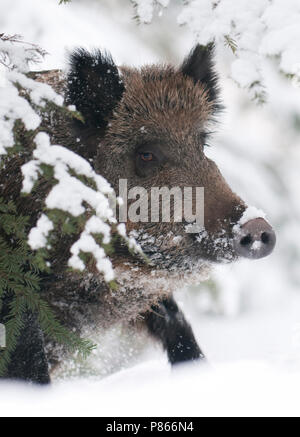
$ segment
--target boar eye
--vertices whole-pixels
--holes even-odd
[[[137,175],[142,177],[146,177],[152,176],[158,171],[159,171],[162,166],[167,161],[161,149],[162,148],[155,144],[143,144],[140,148],[136,149],[135,154],[135,167]]]
[[[153,161],[154,158],[152,153],[148,152],[144,153],[141,153],[140,156],[143,161]]]

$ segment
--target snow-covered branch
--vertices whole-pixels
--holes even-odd
[[[251,2],[244,0],[189,0],[184,2],[177,18],[178,25],[186,25],[194,35],[195,41],[203,45],[214,42],[218,52],[226,52],[226,48],[230,48],[233,53],[231,61],[231,76],[240,86],[248,89],[251,97],[259,101],[264,100],[264,85],[266,80],[263,68],[265,58],[273,58],[276,62],[279,70],[286,75],[291,76],[298,81],[300,77],[300,3],[296,0],[255,0]],[[172,4],[167,0],[135,0],[136,12],[141,22],[148,23],[152,21],[155,11]]]
[[[82,271],[86,266],[82,254],[88,253],[93,255],[98,271],[104,275],[105,281],[110,282],[115,278],[111,262],[106,253],[105,247],[111,243],[111,226],[114,225],[115,232],[133,249],[139,250],[127,236],[123,228],[116,226],[116,222],[109,198],[114,198],[113,190],[105,179],[95,173],[89,162],[72,151],[60,145],[51,145],[50,136],[45,131],[43,115],[47,110],[47,105],[50,104],[70,118],[75,116],[74,108],[66,107],[62,96],[58,94],[47,84],[34,80],[25,74],[29,62],[36,61],[39,56],[43,56],[44,52],[36,46],[23,43],[19,36],[7,37],[3,33],[0,37],[0,62],[2,66],[0,79],[0,158],[5,169],[5,159],[12,159],[21,151],[17,148],[15,153],[17,121],[30,135],[30,150],[25,151],[28,157],[22,165],[23,183],[22,193],[31,193],[38,180],[42,178],[46,179],[51,188],[43,200],[45,211],[38,219],[35,227],[30,230],[28,237],[28,243],[33,250],[38,250],[50,247],[49,240],[59,224],[51,219],[57,210],[63,213],[65,223],[72,217],[80,222],[80,226],[75,227],[79,234],[70,249],[69,266]],[[44,172],[52,168],[50,179]],[[99,241],[96,236],[101,236]]]

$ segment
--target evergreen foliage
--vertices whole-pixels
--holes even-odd
[[[0,198],[0,315],[4,298],[9,298],[9,311],[4,320],[0,320],[5,324],[6,332],[6,348],[0,351],[0,376],[4,376],[8,364],[11,353],[15,350],[18,338],[23,326],[22,318],[25,311],[29,310],[37,314],[43,333],[58,342],[66,344],[72,351],[77,350],[84,358],[88,355],[94,347],[90,341],[82,339],[65,328],[59,323],[50,307],[42,298],[39,293],[40,289],[40,272],[34,256],[27,243],[28,217],[18,215],[14,203]]]

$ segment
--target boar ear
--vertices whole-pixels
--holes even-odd
[[[216,110],[218,105],[217,103],[219,91],[218,86],[218,79],[216,74],[214,70],[214,64],[213,60],[214,52],[214,47],[212,43],[207,46],[202,46],[198,44],[194,48],[190,53],[183,63],[181,67],[181,72],[185,75],[192,78],[195,83],[199,82],[205,85],[208,92],[209,101],[214,102],[215,106]]]
[[[121,98],[124,90],[123,82],[121,81],[117,67],[111,57],[108,53],[97,50],[90,52],[82,48],[77,48],[70,56],[70,70],[68,76],[68,82],[67,97],[68,103],[76,105],[77,110],[83,115],[85,122],[85,126],[95,128],[105,128],[114,108]]]

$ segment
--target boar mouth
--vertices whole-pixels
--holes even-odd
[[[186,233],[181,229],[182,233],[177,227],[177,233],[175,234],[171,231],[158,237],[141,230],[139,232],[135,231],[132,234],[140,245],[151,266],[171,271],[177,269],[181,271],[191,272],[195,271],[205,263],[208,264],[215,262],[220,263],[227,263],[235,261],[238,257],[234,249],[233,238],[228,238],[228,234],[223,230],[213,236],[204,231],[190,234]]]
[[[199,255],[203,258],[211,262],[220,263],[230,263],[236,261],[239,257],[235,250],[234,243],[234,237],[228,236],[224,229],[217,234],[211,235],[205,230],[203,231],[195,235],[194,240],[198,246]]]

